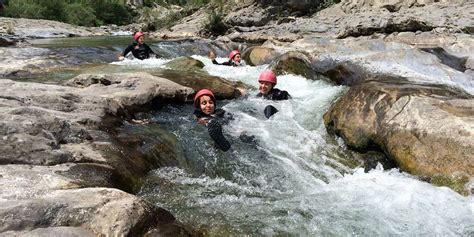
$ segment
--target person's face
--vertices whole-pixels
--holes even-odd
[[[200,100],[200,108],[202,112],[208,115],[212,114],[214,111],[215,108],[214,101],[211,99],[212,98],[206,95],[202,95],[204,96],[201,96],[199,100]]]
[[[239,54],[235,55],[233,59],[234,61],[239,63],[241,60],[241,56],[242,55]]]
[[[269,82],[265,82],[263,81],[258,83],[261,85],[259,85],[259,89],[260,93],[264,94],[268,94],[273,87],[273,84]]]
[[[216,56],[214,52],[212,51],[210,51],[209,54],[209,58],[215,58]]]
[[[143,44],[144,42],[144,36],[140,36],[137,41],[138,41],[139,44]]]

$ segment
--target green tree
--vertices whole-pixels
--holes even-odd
[[[33,2],[29,3],[25,1],[10,1],[8,7],[4,10],[5,12],[5,16],[10,17],[17,17],[35,19],[44,19],[45,17],[46,11],[45,7],[39,4]]]
[[[72,4],[68,4],[65,8],[66,22],[72,24],[83,26],[96,26],[98,24],[94,9],[92,7],[79,3],[74,3]]]

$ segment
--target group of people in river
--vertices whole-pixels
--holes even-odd
[[[222,124],[225,124],[232,117],[225,110],[216,107],[216,98],[213,92],[208,89],[201,89],[194,96],[193,104],[195,109],[193,115],[198,124],[205,125],[210,136],[221,150],[226,151],[231,148],[231,144],[222,133]],[[277,76],[270,70],[266,70],[260,74],[258,79],[259,87],[259,91],[256,97],[268,100],[287,100],[292,98],[287,91],[281,90],[274,87],[277,85]],[[127,47],[119,56],[119,60],[123,60],[125,56],[131,52],[135,58],[142,60],[158,56],[152,50],[144,41],[144,35],[141,31],[134,34],[134,42]],[[237,49],[230,52],[228,61],[222,63],[216,62],[216,55],[212,50],[208,55],[213,64],[237,67],[245,65],[241,58],[241,54]],[[267,105],[263,112],[267,119],[279,111],[273,105]]]

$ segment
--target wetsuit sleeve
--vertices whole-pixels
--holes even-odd
[[[134,46],[133,45],[129,45],[129,46],[125,48],[121,55],[122,56],[124,56],[125,57],[128,53],[132,51]]]
[[[273,97],[273,100],[286,100],[291,99],[291,97],[287,91],[280,91],[276,93],[275,93]]]
[[[217,147],[218,147],[224,152],[230,149],[231,145],[229,141],[227,140],[223,134],[221,124],[216,120],[214,119],[209,122],[208,127],[208,132],[210,136],[214,141]]]
[[[214,60],[213,58],[212,62],[213,64],[218,65],[223,65],[219,63],[218,63],[215,58]]]
[[[149,57],[153,57],[150,55],[155,55],[153,56],[157,57],[157,54],[153,51],[149,45],[145,44],[144,46],[146,47],[146,51],[149,56]]]
[[[225,62],[224,62],[221,64],[219,65],[232,66],[233,65],[231,61],[227,61]]]

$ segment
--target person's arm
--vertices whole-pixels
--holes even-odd
[[[232,63],[232,61],[228,61],[224,62],[221,64],[220,65],[230,66],[234,65]]]
[[[291,99],[291,97],[287,91],[279,91],[279,92],[275,94],[273,98],[275,99],[273,100],[286,100]]]
[[[157,58],[158,56],[151,48],[149,45],[145,44],[144,45],[146,48],[146,50],[150,58],[152,57],[152,55]]]
[[[133,50],[133,45],[129,45],[129,46],[124,49],[124,50],[120,55],[118,59],[121,60],[123,60],[127,54]]]
[[[212,63],[216,65],[223,65],[219,63],[215,60],[217,59],[212,59]]]

